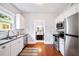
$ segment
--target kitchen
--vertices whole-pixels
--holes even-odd
[[[43,47],[45,47],[46,46],[42,46],[41,45],[43,44],[39,44],[39,45],[36,43],[40,43],[40,42],[44,44],[45,45],[50,45],[55,48],[56,52],[57,50],[58,55],[55,55],[50,51],[47,55],[45,54],[44,56],[59,56],[59,54],[61,54],[60,56],[73,56],[79,56],[79,54],[77,54],[79,46],[78,48],[78,40],[79,34],[78,36],[79,29],[78,25],[79,25],[78,15],[79,9],[79,4],[73,3],[52,3],[42,4],[26,3],[10,3],[12,4],[6,3],[0,3],[0,56],[23,56],[23,55],[28,56],[27,55],[34,56],[39,56],[37,55],[38,51],[42,51],[42,48],[44,49]],[[40,46],[41,48],[37,48],[33,47],[34,48],[28,48],[28,45],[35,45],[33,44],[37,44],[36,46]],[[31,51],[29,52],[31,53],[26,53],[26,55],[25,55],[25,53],[22,54],[22,52],[24,49],[28,50],[24,52]],[[72,44],[68,44],[70,43],[72,42]],[[54,49],[49,48],[52,50]],[[74,18],[75,20],[75,21],[73,20]],[[70,41],[67,40],[70,39]],[[72,36],[72,40],[71,38]],[[42,56],[44,55],[40,55]],[[72,50],[69,50],[70,49]],[[46,50],[45,52],[46,53]]]

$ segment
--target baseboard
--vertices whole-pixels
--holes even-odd
[[[44,40],[36,40],[36,42],[44,42]]]
[[[54,43],[48,42],[44,42],[44,44],[52,44]]]
[[[26,44],[36,44],[36,42],[29,42]]]
[[[37,41],[35,42],[29,42],[26,44],[36,44],[38,42],[42,42],[44,41]],[[46,44],[52,44],[54,43],[48,42],[44,42],[45,45]]]

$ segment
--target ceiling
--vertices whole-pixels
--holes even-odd
[[[23,13],[31,12],[34,13],[36,12],[41,13],[55,13],[53,14],[57,13],[55,14],[61,13],[64,9],[65,11],[65,8],[70,4],[68,3],[53,3],[41,4],[29,3],[14,3],[13,5]]]

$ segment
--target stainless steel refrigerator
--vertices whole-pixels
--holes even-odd
[[[65,25],[65,46],[64,53],[65,51],[64,55],[67,56],[78,56],[79,54],[79,33],[78,35],[79,31],[79,18],[78,20],[79,14],[77,13],[74,14],[66,18],[64,23]]]

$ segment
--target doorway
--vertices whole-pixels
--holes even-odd
[[[35,20],[34,24],[35,30],[35,36],[36,42],[44,42],[44,37],[45,25],[45,21],[43,20]]]
[[[40,26],[36,28],[36,40],[44,40],[44,27]]]

